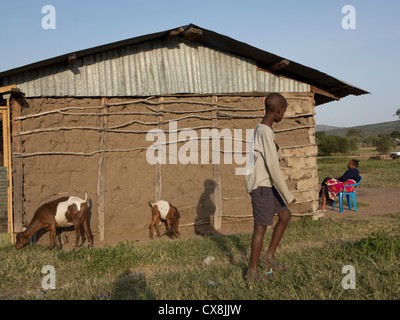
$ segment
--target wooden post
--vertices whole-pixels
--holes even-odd
[[[215,230],[220,230],[222,223],[222,190],[220,172],[220,167],[219,163],[213,163],[213,168],[214,190],[215,211],[214,216],[214,226]],[[213,139],[212,144],[212,153],[219,152],[219,140]],[[212,107],[216,110],[213,113],[213,118],[212,123],[214,128],[217,128],[217,106],[215,105]],[[217,104],[218,99],[217,96],[213,96],[212,99],[213,104]]]
[[[157,162],[154,167],[154,180],[155,198],[155,202],[159,200],[161,200],[162,192],[162,185],[161,166],[161,162]],[[157,116],[157,122],[158,122],[162,121],[163,117],[164,116]],[[159,102],[163,102],[165,98],[161,97],[160,97],[156,100]],[[159,106],[159,110],[163,110],[163,106],[161,103]],[[160,128],[160,125],[157,125],[157,128]]]
[[[106,162],[107,158],[106,156],[106,152],[101,152],[99,160],[98,177],[97,193],[98,199],[98,214],[100,241],[104,241],[105,235],[105,196],[106,174]],[[108,145],[107,132],[102,131],[101,134],[100,150],[106,150]],[[101,105],[103,105],[102,114],[107,114],[107,107],[105,106],[107,103],[107,98],[103,97],[101,100]],[[107,128],[107,116],[101,116],[101,128]]]
[[[4,115],[3,120],[3,129],[4,151],[3,149],[4,155],[4,164],[7,168],[7,174],[8,186],[7,190],[8,212],[8,232],[12,235],[13,233],[13,213],[12,192],[13,188],[12,177],[12,170],[11,153],[10,120],[10,98],[7,98],[7,109]],[[11,236],[12,242],[14,237]]]

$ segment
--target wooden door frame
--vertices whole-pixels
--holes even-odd
[[[10,120],[10,105],[9,98],[6,98],[7,106],[0,107],[0,116],[2,120],[3,134],[3,155],[4,167],[7,167],[7,178],[8,182],[7,191],[7,205],[8,227],[8,232],[11,236],[11,240],[13,244],[13,230],[14,232],[13,223],[13,215],[12,182],[12,173],[11,150],[11,143]]]
[[[0,115],[2,120],[3,126],[3,145],[4,163],[4,167],[7,167],[7,178],[8,182],[7,193],[7,200],[8,232],[10,235],[11,243],[14,243],[14,224],[13,201],[13,181],[12,158],[11,131],[11,112],[10,101],[13,95],[16,96],[24,95],[16,85],[8,85],[10,86],[0,87],[0,93],[6,101],[6,106],[0,106]]]

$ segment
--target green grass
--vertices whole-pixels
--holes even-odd
[[[364,159],[360,161],[358,168],[362,177],[362,186],[369,188],[400,188],[400,159],[394,160],[374,160]],[[358,157],[323,157],[317,158],[319,181],[322,181],[326,176],[338,178],[347,170],[347,165],[350,160]]]
[[[400,299],[400,212],[394,213],[362,219],[357,215],[346,218],[324,219],[314,222],[308,217],[290,223],[278,249],[278,259],[291,267],[286,272],[274,272],[274,278],[264,283],[248,283],[244,279],[249,261],[251,234],[239,234],[227,236],[170,240],[164,238],[146,242],[128,242],[101,248],[83,248],[67,251],[51,250],[39,245],[29,245],[18,251],[11,245],[0,246],[0,299],[48,299],[52,300],[71,299],[89,300],[102,299],[163,299],[174,300],[277,299]],[[363,180],[363,187],[386,188],[400,188],[400,160],[361,160],[359,167]],[[343,174],[351,157],[326,157],[318,159],[320,181],[327,176],[338,177]],[[44,265],[53,265],[56,271],[56,289],[43,291],[41,284],[44,276],[41,272]],[[341,285],[343,277],[342,268],[350,264],[356,269],[356,289],[344,290]],[[202,261],[208,256],[215,256],[215,261],[208,266]],[[268,245],[272,231],[268,229],[264,242],[264,248]]]
[[[29,245],[18,251],[11,246],[0,247],[0,299],[35,299],[41,290],[41,283],[44,276],[41,272],[42,267],[48,264],[54,266],[56,271],[56,289],[45,291],[43,299],[184,299],[192,300],[209,299],[217,300],[241,299],[399,299],[400,235],[400,213],[394,213],[378,219],[366,220],[355,217],[347,219],[327,219],[316,221],[307,218],[291,222],[280,245],[278,258],[291,267],[286,272],[276,272],[272,280],[262,283],[247,283],[244,279],[249,257],[251,234],[241,234],[203,238],[179,239],[175,240],[161,239],[145,242],[128,242],[102,248],[84,248],[68,251],[49,250],[39,245]],[[356,290],[344,290],[340,284],[344,276],[341,272],[344,265],[353,265],[356,271]],[[208,256],[215,256],[215,261],[208,266],[202,261]],[[270,229],[265,236],[265,247],[269,241],[271,234]]]

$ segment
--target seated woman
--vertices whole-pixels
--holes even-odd
[[[343,191],[344,185],[350,185],[358,183],[360,180],[359,170],[357,169],[359,161],[354,159],[349,161],[348,165],[348,169],[341,177],[336,179],[328,177],[323,180],[321,189],[319,195],[320,199],[322,196],[322,204],[318,208],[319,211],[326,211],[326,205],[327,199],[334,200],[337,194]],[[347,190],[348,193],[351,190]]]

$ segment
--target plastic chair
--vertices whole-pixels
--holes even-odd
[[[348,204],[349,211],[350,210],[352,209],[350,196],[351,196],[353,201],[354,205],[355,212],[357,212],[357,209],[355,196],[355,192],[359,183],[360,183],[362,179],[361,175],[360,178],[359,182],[353,185],[345,185],[342,192],[338,193],[339,198],[340,212],[343,212],[343,195],[346,195]],[[354,187],[354,191],[352,192],[346,192],[346,188],[348,187]],[[333,206],[333,210],[335,210],[335,201],[334,199]]]

